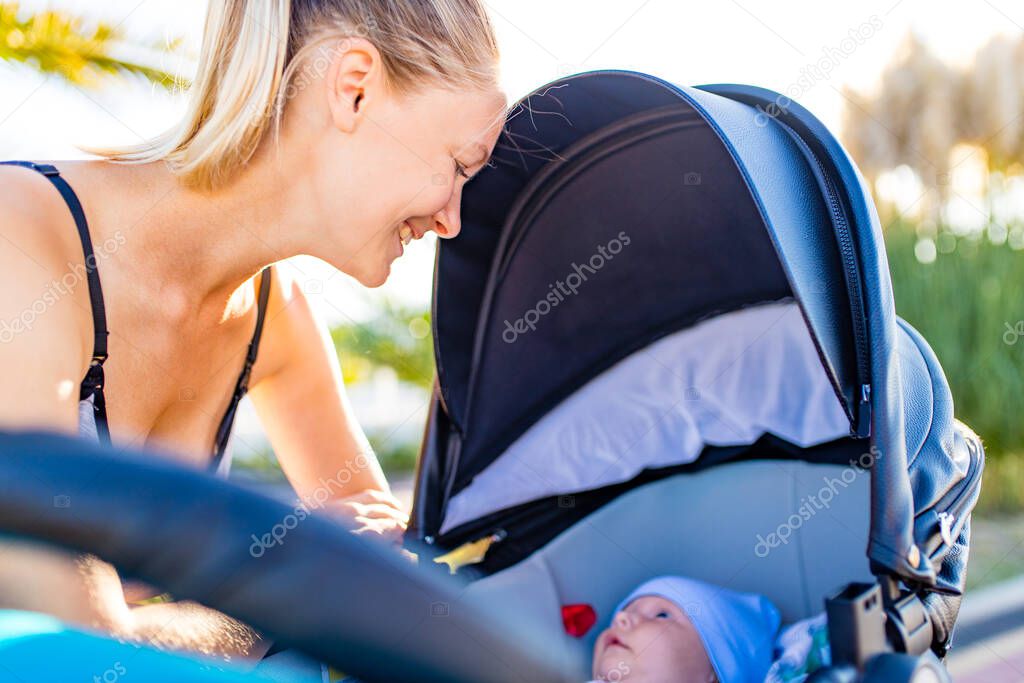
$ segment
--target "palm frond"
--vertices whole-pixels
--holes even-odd
[[[130,75],[141,77],[168,89],[184,87],[188,83],[175,74],[135,59],[122,56],[128,53],[151,53],[155,56],[178,48],[181,42],[141,44],[130,41],[119,27],[105,22],[91,21],[64,11],[52,10],[34,13],[23,12],[17,2],[0,2],[0,60],[10,63],[27,65],[45,74],[56,75],[75,85],[94,88],[103,76]]]

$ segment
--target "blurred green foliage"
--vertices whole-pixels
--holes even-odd
[[[400,305],[382,300],[373,319],[336,325],[330,332],[341,364],[346,386],[369,381],[380,371],[391,372],[412,391],[422,391],[424,403],[434,383],[434,365],[430,318],[429,313],[421,309]],[[420,447],[418,430],[414,440],[390,430],[368,431],[367,437],[386,475],[409,473],[415,469]],[[284,477],[269,446],[236,459],[236,468],[248,476],[270,482],[284,482]]]
[[[425,400],[434,383],[434,361],[430,318],[429,313],[421,309],[398,305],[385,300],[374,318],[363,322],[343,324],[332,328],[331,334],[339,356],[346,384],[365,381],[382,369],[389,368],[400,381],[423,391]],[[420,445],[418,440],[412,441],[395,436],[391,433],[370,433],[366,434],[382,467],[387,473],[412,471],[415,467]]]
[[[412,473],[415,469],[420,449],[420,440],[398,440],[391,438],[386,434],[379,435],[371,433],[368,438],[382,468],[389,477],[393,474],[400,473]]]
[[[339,354],[346,383],[363,381],[369,378],[374,371],[384,367],[391,368],[402,382],[428,389],[434,384],[434,362],[430,318],[424,310],[401,306],[385,301],[376,316],[369,321],[345,324],[336,327],[330,332]]]
[[[367,436],[382,468],[389,479],[394,475],[405,475],[414,471],[419,453],[420,444],[418,440],[402,440],[393,438],[389,433],[371,433]],[[270,446],[266,445],[257,451],[237,456],[232,465],[232,475],[242,474],[246,478],[274,484],[285,484],[287,480]]]
[[[985,442],[987,461],[980,511],[984,513],[1019,511],[1024,508],[1024,431],[1021,424],[1021,409],[1024,405],[1024,334],[1024,272],[1024,250],[1012,248],[1006,238],[1019,248],[1021,225],[1008,230],[996,225],[988,232],[965,237],[942,231],[934,236],[919,236],[913,224],[897,223],[886,229],[885,239],[893,281],[897,313],[922,333],[934,350],[944,370],[953,394],[956,416],[976,431]]]
[[[77,86],[94,88],[104,76],[128,74],[138,76],[169,89],[188,86],[188,81],[154,65],[127,58],[126,54],[151,54],[155,65],[160,54],[179,50],[181,41],[143,43],[129,39],[120,26],[100,21],[93,21],[71,13],[57,10],[33,12],[23,11],[18,2],[0,2],[0,61],[26,65],[48,75],[56,75]]]

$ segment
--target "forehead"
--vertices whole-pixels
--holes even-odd
[[[507,102],[505,95],[498,91],[454,91],[443,89],[433,89],[420,95],[420,110],[430,112],[435,128],[449,138],[453,144],[469,147],[479,143],[484,145],[488,150],[500,132],[506,118]]]
[[[488,157],[505,123],[507,110],[504,96],[491,93],[483,96],[478,95],[471,103],[467,103],[461,120],[462,128],[461,152],[469,156],[469,161],[474,163],[482,161]]]
[[[630,603],[626,606],[625,610],[635,609],[639,610],[648,609],[670,609],[675,612],[681,612],[680,608],[673,602],[665,598],[658,596],[641,596]]]

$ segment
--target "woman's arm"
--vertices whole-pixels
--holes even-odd
[[[94,608],[93,621],[83,625],[105,631],[118,638],[165,650],[197,653],[242,664],[243,660],[258,661],[272,644],[246,625],[223,614],[191,601],[183,601],[131,607],[126,604],[121,580],[114,567],[93,556],[85,555],[74,559],[80,582]]]
[[[354,519],[363,529],[396,539],[404,528],[406,516],[390,493],[386,480],[366,438],[356,420],[346,396],[337,355],[325,324],[317,317],[298,285],[283,279],[275,269],[266,322],[253,378],[252,399],[283,469],[302,501],[312,510],[327,504],[334,510]]]
[[[74,226],[69,215],[61,222],[53,204],[61,200],[46,179],[24,170],[3,167],[0,171],[0,262],[0,364],[4,373],[4,396],[0,397],[0,429],[44,429],[72,433],[77,430],[79,385],[90,357],[84,341],[91,336],[91,318],[79,308],[87,304],[86,281],[76,281],[75,272],[66,265],[73,256],[67,253],[68,244],[54,235],[60,230],[67,230],[74,236]],[[70,263],[81,263],[80,256]]]

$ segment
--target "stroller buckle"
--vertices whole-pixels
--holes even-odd
[[[922,654],[930,649],[933,637],[933,626],[924,604],[918,595],[911,591],[901,590],[899,583],[893,576],[880,576],[879,580],[881,584],[886,618],[886,633],[896,651],[916,655]]]

